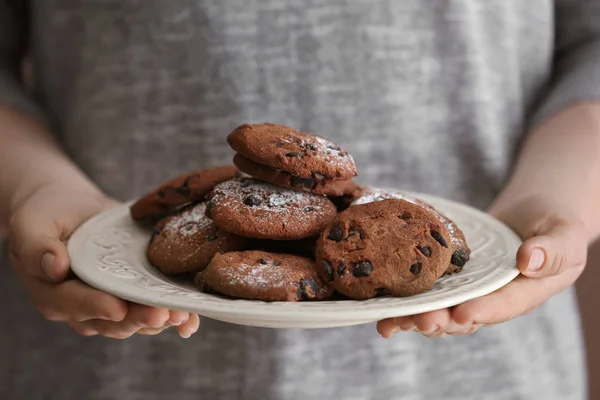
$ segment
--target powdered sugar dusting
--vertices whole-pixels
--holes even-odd
[[[269,196],[268,201],[269,206],[274,207],[282,207],[288,204],[289,199],[290,198],[286,196],[278,193],[277,194],[273,194]]]
[[[234,267],[225,268],[221,271],[223,279],[227,281],[230,286],[242,286],[263,289],[269,289],[275,287],[284,287],[287,282],[286,271],[279,266],[272,265],[272,263],[264,264],[257,263],[253,265],[245,264],[239,264]]]
[[[461,241],[457,236],[457,228],[454,222],[449,219],[438,211],[432,206],[420,200],[413,197],[397,191],[390,191],[376,188],[368,189],[368,192],[353,202],[352,205],[357,205],[380,201],[388,199],[397,199],[406,201],[425,208],[433,214],[436,219],[446,226],[453,244],[458,245],[462,245]]]
[[[294,191],[269,184],[250,178],[241,178],[227,181],[216,186],[211,199],[215,204],[219,204],[225,207],[235,208],[246,205],[254,210],[277,213],[288,213],[294,209],[310,207],[312,212],[317,213],[323,213],[323,208],[315,200],[315,195],[307,193]]]
[[[180,214],[173,216],[163,229],[165,232],[179,233],[185,236],[194,235],[213,222],[205,215],[206,206],[206,202],[201,202],[187,209]]]
[[[380,189],[375,188],[373,189],[369,189],[369,191],[354,201],[351,205],[357,205],[380,201],[388,199],[398,199],[407,201],[414,204],[418,204],[416,199],[406,195],[400,192],[392,191],[388,191]]]
[[[322,137],[305,132],[294,130],[289,130],[287,137],[283,137],[277,140],[279,143],[285,145],[294,145],[299,147],[305,154],[324,158],[328,163],[341,168],[347,167],[350,163],[354,168],[355,162],[351,155],[344,149],[340,146]]]
[[[314,140],[320,152],[327,156],[327,161],[335,165],[343,166],[350,162],[354,165],[354,160],[352,156],[345,150],[339,146],[332,142],[323,138],[318,136],[314,136]]]

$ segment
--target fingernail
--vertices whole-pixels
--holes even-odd
[[[51,253],[47,252],[45,253],[44,253],[41,259],[41,268],[48,278],[53,279],[52,275],[53,265],[55,258],[55,256]]]
[[[180,333],[180,335],[183,339],[187,339],[191,337],[195,332],[187,332],[185,333]]]
[[[401,332],[401,328],[397,326],[395,326],[391,328],[389,336],[391,336],[399,332],[400,330]]]
[[[535,272],[539,270],[543,265],[545,260],[545,254],[543,250],[539,248],[534,248],[531,255],[529,263],[527,269],[528,272]]]
[[[404,331],[410,331],[414,329],[415,328],[414,324],[410,323],[405,323],[405,320],[401,317],[397,318],[394,318],[393,321],[395,326],[399,328],[399,330]]]

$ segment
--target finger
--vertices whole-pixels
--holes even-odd
[[[130,324],[124,324],[120,322],[109,321],[97,319],[93,319],[79,323],[86,329],[97,332],[97,334],[110,338],[117,339],[125,339],[130,337],[136,333],[140,328],[131,326]]]
[[[54,321],[73,321],[80,322],[92,319],[98,319],[114,321],[121,321],[126,317],[128,310],[127,302],[106,293],[94,289],[78,280],[71,280],[55,285],[43,281],[33,277],[22,276],[24,285],[31,297],[33,303],[45,318]]]
[[[393,318],[389,318],[382,320],[378,321],[376,327],[377,331],[383,338],[388,339],[394,334],[400,331],[400,329],[394,322]]]
[[[62,234],[55,224],[48,220],[38,218],[36,213],[20,213],[11,219],[10,231],[9,252],[11,259],[11,264],[14,268],[48,282],[60,282],[66,279],[70,268],[70,262],[66,247],[60,238]]]
[[[446,331],[451,323],[451,317],[449,309],[444,309],[416,315],[413,318],[413,320],[417,330],[421,333],[425,335],[430,334],[435,332],[439,332]]]
[[[443,338],[449,335],[448,334],[448,333],[441,331],[434,331],[436,332],[425,334],[422,335],[424,336],[431,339],[436,338]]]
[[[129,303],[129,310],[125,319],[117,322],[97,319],[85,321],[85,326],[96,331],[100,334],[104,336],[116,339],[124,339],[128,338],[137,332],[142,329],[160,329],[167,328],[166,323],[169,317],[169,310],[161,308],[155,308],[133,303]]]
[[[579,277],[579,272],[575,269],[567,269],[563,274],[540,279],[532,279],[521,275],[507,285],[496,291],[480,298],[475,299],[454,307],[451,312],[452,319],[459,324],[492,324],[501,323],[512,319],[522,314],[529,313],[542,304],[548,299],[571,285]]]
[[[410,316],[398,317],[396,318],[379,321],[376,328],[382,337],[387,338],[400,331],[408,331],[415,329],[426,336],[443,331],[450,322],[450,311],[447,309],[442,309],[431,312]]]
[[[189,318],[186,322],[180,325],[175,328],[178,332],[182,338],[188,338],[198,331],[200,323],[200,319],[198,315],[193,313],[189,313]]]
[[[119,323],[125,326],[130,326],[133,328],[161,328],[167,325],[167,321],[169,320],[170,314],[169,310],[162,308],[157,308],[134,303],[129,303],[129,310],[125,319]]]
[[[588,243],[587,234],[583,228],[573,224],[561,224],[553,226],[547,233],[542,235],[533,237],[525,241],[517,253],[517,264],[520,271],[525,275],[529,277],[541,278],[559,274],[568,268],[575,268],[583,270],[586,263],[586,259]]]
[[[431,338],[435,338],[444,337],[448,335],[464,335],[471,334],[475,332],[479,329],[481,325],[475,324],[459,324],[451,320],[444,327],[439,329],[432,332],[422,333],[423,335]]]
[[[177,327],[187,322],[191,314],[187,312],[170,310],[168,319],[164,326],[160,328],[143,328],[137,331],[137,334],[148,335],[157,335],[163,332],[170,327]]]
[[[378,321],[376,327],[379,334],[386,339],[390,337],[394,334],[400,331],[409,331],[415,328],[413,321],[412,316],[406,316],[404,317],[390,318]]]
[[[393,323],[399,327],[401,331],[409,331],[415,329],[416,327],[413,316],[403,316],[405,317],[401,317],[393,318]]]
[[[154,336],[159,334],[170,328],[167,326],[160,328],[144,328],[140,329],[135,333],[137,334],[149,336]]]
[[[182,311],[169,310],[169,317],[166,323],[167,326],[178,326],[184,323],[189,319],[190,313]]]
[[[72,322],[68,322],[68,325],[76,332],[81,335],[86,336],[92,336],[99,335],[97,331],[87,326],[83,323],[79,322],[75,322],[71,321]]]
[[[456,324],[456,325],[447,331],[445,332],[449,335],[469,335],[474,333],[478,331],[482,326],[483,325],[478,324],[466,325],[462,325]]]
[[[171,327],[176,327],[181,325],[186,322],[189,318],[190,313],[179,311],[175,311],[171,310],[169,317],[163,327],[157,328],[143,328],[139,329],[136,333],[138,334],[151,336],[160,334],[166,330]]]

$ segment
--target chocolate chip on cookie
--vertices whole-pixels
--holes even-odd
[[[424,208],[403,200],[391,199],[353,206],[342,212],[322,233],[317,244],[316,258],[321,277],[337,291],[348,297],[356,299],[367,299],[384,293],[393,296],[407,296],[417,294],[431,288],[435,282],[446,270],[451,258],[452,252],[443,242],[449,240],[449,233],[445,225]],[[331,272],[337,266],[336,274]]]
[[[314,261],[307,258],[293,255],[272,253],[260,251],[244,251],[221,254],[216,254],[208,266],[204,271],[201,278],[203,287],[209,287],[217,292],[228,296],[250,300],[275,301],[287,301],[292,302],[306,300],[316,300],[330,297],[333,291],[318,275]]]
[[[336,225],[335,225],[331,227],[327,236],[327,239],[332,240],[336,242],[340,242],[343,238],[343,230],[340,226]]]
[[[337,212],[335,206],[325,197],[303,192],[298,192],[268,184],[251,178],[237,178],[217,185],[209,196],[209,207],[206,214],[214,220],[215,224],[224,230],[241,236],[258,239],[287,240],[296,240],[319,235],[325,226],[334,219]]]
[[[357,170],[353,159],[348,152],[336,144],[323,138],[285,126],[265,123],[253,125],[249,124],[242,125],[228,135],[227,141],[232,148],[242,156],[258,164],[274,169],[287,172],[292,175],[290,185],[296,189],[311,190],[319,185],[314,181],[325,180],[345,181],[357,176]]]
[[[206,267],[215,253],[241,250],[245,248],[248,240],[244,238],[228,233],[220,229],[205,215],[206,203],[202,202],[185,207],[172,215],[160,221],[157,225],[147,249],[148,260],[162,272],[169,275],[200,271]]]
[[[387,199],[401,199],[417,205],[423,207],[435,216],[439,221],[445,225],[450,235],[449,246],[453,252],[450,264],[446,272],[448,274],[460,272],[470,258],[470,249],[467,244],[465,235],[455,222],[450,219],[431,205],[423,201],[398,191],[376,189],[374,188],[362,187],[359,192],[355,192],[355,199],[351,205],[356,205],[379,201]],[[437,236],[440,240],[440,244],[447,246],[449,245],[443,237]],[[427,257],[427,248],[420,251]]]
[[[130,216],[136,221],[147,221],[159,219],[169,214],[179,207],[192,202],[202,200],[212,189],[217,184],[235,177],[239,175],[239,171],[233,166],[223,166],[200,170],[179,176],[160,186],[151,192],[143,196],[130,207]]]

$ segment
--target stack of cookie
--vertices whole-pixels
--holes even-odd
[[[192,274],[200,290],[229,297],[269,301],[292,301],[327,299],[335,292],[352,299],[366,299],[381,295],[406,296],[420,293],[432,287],[436,280],[445,273],[457,273],[468,260],[470,252],[463,234],[453,222],[429,205],[401,193],[358,187],[353,181],[358,171],[351,156],[340,146],[321,137],[280,125],[268,124],[252,125],[244,124],[228,135],[227,141],[236,152],[233,166],[218,167],[194,172],[171,180],[140,199],[131,206],[131,216],[135,221],[155,224],[147,252],[148,260],[164,273],[170,275]]]

